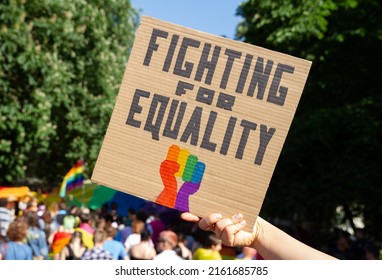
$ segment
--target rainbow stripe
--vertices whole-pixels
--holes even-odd
[[[54,235],[53,240],[51,247],[51,250],[53,254],[59,254],[66,245],[70,243],[71,235],[72,237],[71,233],[63,232],[58,232]]]
[[[83,161],[79,160],[70,170],[65,176],[61,185],[59,193],[60,197],[64,198],[66,196],[66,192],[78,188],[82,186],[84,182],[83,169],[84,171]]]

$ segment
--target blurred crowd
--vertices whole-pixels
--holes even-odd
[[[33,199],[21,207],[16,197],[11,196],[7,198],[0,198],[0,260],[104,260],[155,260],[159,259],[172,260],[220,260],[224,259],[249,260],[263,259],[254,249],[248,247],[240,248],[226,247],[210,232],[200,230],[197,224],[184,221],[180,218],[180,213],[169,208],[165,215],[157,209],[136,209],[130,208],[125,215],[118,215],[118,203],[107,203],[101,209],[93,210],[83,207],[69,206],[64,202],[52,203],[48,206],[43,203]],[[362,229],[358,230],[353,237],[341,231],[335,231],[333,237],[328,246],[329,254],[340,259],[377,259],[379,254],[378,249],[372,246]]]
[[[168,212],[164,220],[157,211],[150,211],[146,209],[129,209],[126,215],[118,215],[116,203],[106,204],[102,209],[92,210],[83,207],[69,206],[64,202],[54,203],[48,206],[31,199],[21,210],[15,197],[8,198],[0,198],[0,259],[7,260],[118,260],[211,260],[234,259],[256,259],[256,251],[251,248],[237,248],[225,247],[212,233],[200,230],[196,224],[183,221],[176,210]]]

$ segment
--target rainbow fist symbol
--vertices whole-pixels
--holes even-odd
[[[195,155],[191,155],[189,151],[185,149],[181,149],[176,145],[172,145],[168,151],[167,157],[161,164],[160,169],[160,173],[164,188],[156,200],[156,203],[182,211],[189,212],[189,197],[199,190],[206,166],[203,162],[199,162],[197,157]],[[178,187],[177,177],[184,181],[178,192]]]

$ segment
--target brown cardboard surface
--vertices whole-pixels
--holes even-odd
[[[259,47],[201,32],[148,17],[143,17],[137,33],[112,116],[92,176],[94,182],[183,211],[188,211],[201,217],[209,213],[222,213],[226,218],[239,212],[244,215],[249,230],[253,227],[260,210],[272,175],[291,123],[310,69],[311,62]]]

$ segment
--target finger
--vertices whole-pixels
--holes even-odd
[[[199,217],[190,213],[186,212],[184,213],[182,213],[181,216],[182,219],[189,222],[197,222],[201,219]]]
[[[213,214],[211,214],[199,221],[199,227],[204,230],[210,231],[214,231],[215,229],[215,225],[221,218],[222,220],[222,215],[217,213]]]
[[[206,166],[203,162],[197,162],[195,168],[194,173],[193,173],[191,181],[194,183],[200,183],[204,174],[204,173]]]
[[[223,234],[223,233],[226,229],[226,227],[233,225],[234,225],[243,221],[243,215],[239,213],[235,215],[230,218],[222,219],[217,222],[215,226],[215,231],[214,229],[217,238],[221,238]]]
[[[180,150],[180,149],[177,145],[173,145],[169,148],[168,152],[167,157],[166,159],[170,161],[177,162],[178,157]]]
[[[243,241],[240,235],[240,231],[244,229],[246,222],[245,220],[241,220],[241,221],[235,224],[230,225],[226,227],[225,228],[222,233],[221,239],[225,245],[230,246],[242,246]]]
[[[195,167],[198,160],[198,158],[194,155],[189,155],[187,160],[185,168],[183,173],[182,178],[183,181],[187,182],[191,181],[192,176],[194,172]]]
[[[190,154],[190,152],[188,150],[184,149],[180,149],[180,151],[178,157],[177,162],[179,165],[179,170],[176,174],[177,177],[182,177],[183,175],[184,169],[186,165],[188,157]]]

